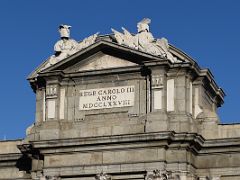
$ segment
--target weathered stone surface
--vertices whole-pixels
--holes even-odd
[[[17,145],[19,145],[23,142],[20,140],[14,140],[10,141],[0,141],[0,154],[9,154],[14,153],[12,154],[16,153],[20,153],[20,151],[17,147]]]
[[[0,142],[0,179],[74,179],[78,180],[107,179],[133,179],[142,180],[167,177],[171,179],[189,180],[204,179],[240,179],[240,125],[221,125],[217,113],[217,108],[223,104],[224,93],[216,84],[209,70],[202,69],[188,56],[178,49],[168,44],[165,39],[155,41],[149,31],[148,20],[139,23],[139,33],[133,36],[124,28],[124,34],[114,31],[114,35],[99,36],[93,35],[79,43],[77,49],[72,48],[71,43],[64,47],[59,45],[68,39],[62,39],[55,50],[60,50],[62,55],[54,58],[59,62],[51,63],[47,61],[34,71],[28,78],[33,89],[36,93],[36,115],[35,122],[27,129],[26,138],[22,140]],[[63,38],[69,38],[68,27],[62,27]],[[129,104],[115,104],[129,99]],[[139,40],[137,45],[135,39]],[[107,107],[102,105],[107,103]]]

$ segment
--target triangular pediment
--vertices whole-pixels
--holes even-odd
[[[99,52],[81,61],[75,65],[64,70],[64,72],[68,73],[75,72],[90,71],[108,69],[125,67],[129,67],[139,65],[135,63],[124,59],[107,54],[104,54],[103,52]]]
[[[36,69],[33,73],[29,75],[28,80],[32,79],[38,76],[38,74],[42,74],[55,71],[62,71],[65,73],[100,70],[105,69],[109,69],[125,67],[136,66],[144,64],[144,61],[147,61],[155,59],[162,60],[157,57],[135,50],[130,49],[127,47],[121,46],[114,43],[103,41],[99,41],[88,47],[52,65],[50,67],[44,68],[42,67],[48,62],[46,61]]]
[[[106,69],[111,69],[125,67],[135,66],[139,65],[143,65],[148,62],[169,62],[167,59],[149,54],[147,53],[111,42],[103,40],[99,40],[93,44],[58,62],[50,66],[46,67],[46,64],[48,64],[49,59],[45,61],[28,76],[28,80],[32,81],[41,74],[58,71],[62,71],[65,73],[77,72],[92,71]],[[170,46],[170,51],[177,56],[182,57],[179,59],[190,59],[186,55],[179,50],[172,46]],[[183,60],[186,62],[188,60]],[[193,60],[189,60],[193,62]]]
[[[80,50],[68,57],[60,60],[56,60],[52,63],[51,59],[54,55],[51,56],[34,70],[28,77],[28,80],[33,81],[41,74],[56,71],[62,71],[66,72],[70,70],[73,72],[90,71],[115,68],[135,66],[138,65],[144,65],[149,62],[167,62],[171,64],[174,63],[191,63],[195,64],[194,60],[193,60],[183,52],[171,45],[169,45],[169,51],[174,57],[178,61],[174,62],[170,61],[167,57],[159,56],[154,55],[150,53],[142,51],[138,49],[129,47],[125,45],[121,45],[115,42],[111,39],[111,35],[102,37],[98,37],[99,39],[92,44]],[[97,54],[99,55],[99,51],[106,55],[94,56]],[[74,66],[78,64],[79,67]]]

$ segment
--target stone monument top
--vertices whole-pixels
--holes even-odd
[[[101,35],[95,34],[86,38],[81,43],[70,38],[70,25],[60,25],[59,30],[61,39],[55,45],[55,53],[32,73],[28,79],[36,95],[35,123],[26,130],[26,138],[23,140],[0,142],[0,179],[27,179],[54,180],[67,179],[90,180],[134,179],[143,180],[163,180],[210,179],[228,179],[239,178],[240,158],[240,125],[227,125],[219,124],[217,109],[223,104],[224,92],[215,82],[211,72],[207,69],[200,68],[194,60],[182,51],[169,44],[165,38],[155,39],[150,31],[150,19],[145,18],[137,24],[137,34],[132,34],[123,27],[123,32],[113,31],[112,35]]]
[[[130,33],[126,28],[122,28],[123,32],[112,29],[112,34],[104,35],[94,34],[78,42],[70,37],[70,25],[59,25],[60,40],[54,46],[55,53],[32,73],[28,78],[33,89],[36,93],[37,98],[36,117],[36,124],[27,128],[28,139],[54,139],[72,137],[95,137],[105,135],[114,135],[173,130],[177,132],[201,132],[206,137],[212,137],[212,131],[214,124],[217,128],[219,121],[216,109],[223,104],[224,92],[215,82],[211,72],[207,69],[203,69],[189,56],[169,43],[166,38],[155,38],[150,30],[151,19],[145,18],[137,23],[137,34]],[[204,122],[210,130],[203,128],[203,124],[198,122]],[[70,128],[64,129],[62,122]],[[175,117],[179,117],[176,126]]]
[[[169,51],[170,47],[167,38],[155,39],[150,31],[149,25],[152,21],[148,18],[144,18],[144,19],[137,23],[137,34],[130,33],[127,29],[123,28],[123,33],[119,32],[112,28],[113,35],[109,35],[109,40],[119,45],[123,46],[142,52],[163,58],[163,59],[167,59],[173,63],[182,62]],[[54,45],[54,55],[50,56],[44,63],[40,69],[40,71],[47,68],[72,55],[86,48],[100,40],[105,36],[99,36],[99,33],[96,33],[90,36],[79,42],[75,40],[70,38],[70,30],[71,26],[63,24],[59,26],[59,31],[61,39]]]

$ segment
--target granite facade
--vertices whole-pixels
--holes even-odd
[[[106,36],[99,39],[96,43],[41,71],[37,70],[28,79],[36,95],[36,116],[34,124],[27,129],[25,139],[21,140],[0,142],[0,179],[56,179],[73,180],[108,179],[132,179],[136,180],[151,179],[205,180],[209,179],[216,180],[240,179],[240,125],[224,125],[220,123],[217,113],[217,108],[223,104],[224,92],[216,84],[210,71],[199,67],[195,61],[175,47],[170,46],[170,52],[182,62],[173,63],[166,59],[122,46],[110,41],[110,37]],[[89,106],[85,110],[80,107],[81,95],[86,92],[84,102],[95,104],[95,109]],[[128,87],[133,87],[133,94],[127,94]],[[123,102],[130,100],[134,101],[124,106]],[[98,108],[105,103],[108,108]]]

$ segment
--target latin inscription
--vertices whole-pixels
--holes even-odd
[[[120,86],[122,87],[118,87],[104,88],[98,89],[80,90],[79,109],[80,110],[87,110],[102,109],[107,108],[126,107],[133,106],[134,104],[134,95],[135,91],[134,86]]]

